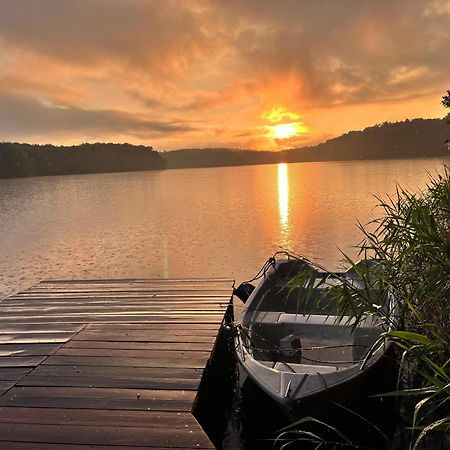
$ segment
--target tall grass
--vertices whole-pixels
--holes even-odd
[[[409,446],[414,449],[423,444],[432,432],[448,433],[450,429],[450,341],[450,174],[446,166],[443,175],[431,176],[425,189],[417,194],[398,187],[395,196],[384,200],[379,198],[380,216],[371,223],[369,227],[359,226],[365,238],[359,245],[360,253],[365,257],[370,256],[384,261],[379,269],[363,265],[357,266],[351,262],[364,281],[365,286],[374,286],[380,295],[374,298],[346,285],[335,293],[341,314],[351,315],[358,320],[365,314],[376,315],[391,326],[396,320],[395,329],[386,333],[396,344],[399,351],[400,376],[398,390],[390,394],[404,397],[400,404],[410,421]],[[388,298],[396,305],[396,310],[386,306]]]
[[[376,258],[383,262],[379,265],[356,263],[346,257],[358,277],[362,280],[364,288],[357,288],[343,278],[343,285],[332,289],[331,294],[337,302],[338,320],[346,320],[350,317],[354,327],[365,316],[369,315],[378,317],[385,325],[385,336],[394,341],[398,351],[399,376],[397,390],[384,395],[398,397],[399,423],[397,439],[386,448],[446,448],[450,443],[450,182],[450,170],[445,166],[443,174],[431,176],[425,189],[418,193],[411,192],[398,187],[395,195],[386,199],[378,198],[379,217],[366,226],[359,225],[364,237],[358,246],[361,258]]]

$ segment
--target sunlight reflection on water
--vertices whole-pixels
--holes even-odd
[[[291,242],[289,240],[289,187],[288,166],[284,163],[280,163],[278,166],[278,192],[279,214],[281,246],[285,248],[289,248],[291,246]]]

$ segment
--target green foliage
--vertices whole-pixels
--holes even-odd
[[[337,306],[337,320],[354,326],[369,315],[381,321],[385,330],[384,337],[394,342],[398,350],[399,376],[397,390],[382,395],[388,397],[397,397],[400,414],[398,419],[409,422],[408,434],[402,438],[408,440],[410,449],[429,448],[440,444],[439,439],[447,439],[449,443],[450,420],[448,413],[450,406],[450,171],[444,166],[443,175],[430,176],[429,183],[423,191],[414,193],[398,187],[395,196],[386,200],[379,198],[379,217],[366,226],[359,225],[364,237],[358,246],[363,260],[356,263],[344,255],[358,283],[342,277],[341,283],[327,291],[326,295],[333,298]],[[318,445],[325,443],[317,436],[313,436],[313,442]],[[297,435],[295,439],[306,439],[306,435]],[[294,281],[301,284],[306,282],[302,279]],[[405,448],[403,441],[400,446],[390,448]],[[286,438],[286,431],[281,437]]]
[[[431,176],[426,189],[418,193],[409,192],[399,187],[395,196],[386,200],[379,199],[380,217],[366,227],[360,226],[365,238],[359,245],[361,253],[365,256],[369,255],[383,261],[383,265],[376,267],[363,267],[359,272],[366,286],[374,286],[381,296],[374,302],[361,292],[346,283],[333,293],[343,314],[351,315],[358,321],[363,315],[375,315],[383,321],[387,329],[386,336],[395,342],[403,361],[400,381],[398,390],[390,395],[403,396],[409,399],[411,422],[411,448],[417,448],[432,433],[449,431],[449,419],[445,413],[450,404],[450,172],[445,166],[443,175]],[[411,402],[412,397],[419,399]],[[397,305],[393,309],[390,304]]]
[[[442,97],[442,101],[441,102],[444,107],[449,108],[450,108],[450,90],[448,90],[446,94]]]

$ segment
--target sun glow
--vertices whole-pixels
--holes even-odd
[[[277,107],[279,108],[275,108],[270,111],[263,114],[263,118],[268,121],[272,123],[273,123],[290,120],[290,121],[294,121],[299,119],[300,117],[298,114],[286,111],[286,109],[285,108]]]
[[[288,111],[282,107],[276,107],[269,111],[265,112],[262,116],[263,119],[270,123],[264,126],[267,131],[266,137],[277,142],[277,145],[286,145],[286,143],[291,143],[302,135],[308,132],[307,128],[304,123],[299,120],[301,116],[296,113]]]
[[[275,139],[285,139],[293,137],[298,135],[299,133],[299,128],[298,124],[294,123],[287,123],[283,124],[280,124],[269,127],[271,128],[272,137]]]

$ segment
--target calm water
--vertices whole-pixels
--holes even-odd
[[[442,159],[358,162],[340,162],[232,167],[112,174],[103,174],[0,180],[0,298],[27,287],[44,278],[211,277],[230,276],[241,281],[252,276],[270,255],[281,248],[290,249],[321,262],[330,268],[338,268],[341,257],[338,247],[354,256],[352,247],[361,237],[355,225],[358,220],[365,223],[375,214],[373,194],[393,193],[396,184],[413,189],[423,187],[428,179],[427,171],[434,173],[442,168]]]

